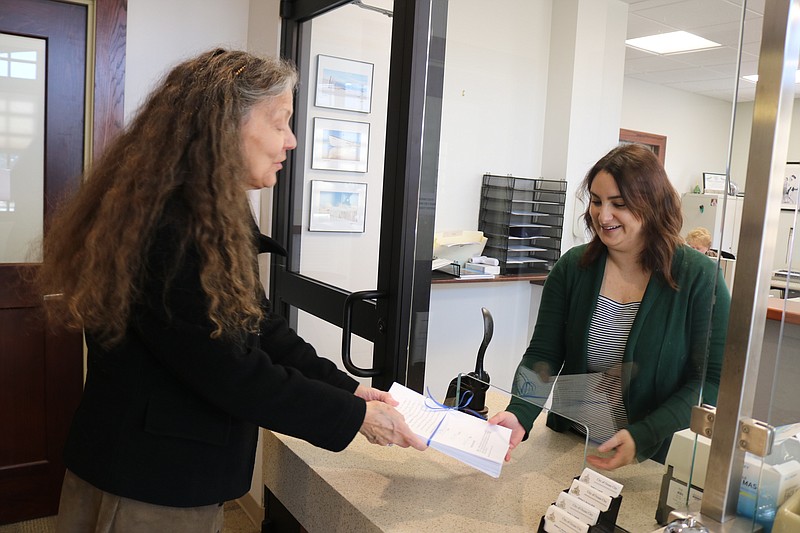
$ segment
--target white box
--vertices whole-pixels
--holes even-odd
[[[673,466],[673,478],[679,480],[688,485],[690,478],[690,468],[692,472],[690,484],[703,490],[710,450],[711,440],[701,435],[697,435],[688,428],[675,433],[666,457],[665,466]],[[697,449],[695,452],[695,436],[697,440]],[[694,457],[694,465],[692,469],[692,461]]]
[[[800,489],[800,440],[793,438],[788,438],[773,447],[772,453],[764,459],[746,452],[737,506],[737,514],[749,518],[754,517],[756,502],[758,502],[757,522],[767,526],[772,523],[776,509]]]

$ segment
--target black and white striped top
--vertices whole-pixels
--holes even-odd
[[[588,425],[590,440],[599,443],[605,442],[619,430],[628,425],[627,414],[622,400],[621,369],[626,343],[641,302],[622,304],[600,294],[591,320],[588,337],[587,360],[587,369],[588,373],[584,399],[576,410],[575,420],[580,423],[572,426],[582,434],[586,433],[581,423]]]

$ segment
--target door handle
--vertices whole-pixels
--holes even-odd
[[[363,369],[354,365],[351,358],[350,352],[351,322],[352,308],[354,303],[359,300],[374,299],[383,298],[388,296],[387,292],[374,290],[361,291],[355,292],[348,295],[345,300],[344,305],[342,327],[342,361],[346,369],[355,376],[360,377],[374,377],[381,374],[383,368],[373,368]]]

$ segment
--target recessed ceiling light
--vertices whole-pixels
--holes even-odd
[[[755,75],[751,75],[743,76],[742,78],[746,80],[751,82],[756,83],[758,79],[758,75],[757,74]],[[799,70],[795,72],[795,84],[796,84],[800,83],[800,70]]]
[[[626,40],[626,44],[634,48],[661,55],[675,54],[714,48],[721,46],[719,43],[714,42],[684,31],[671,32]]]

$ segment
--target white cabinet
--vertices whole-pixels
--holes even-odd
[[[719,199],[716,194],[700,194],[688,193],[683,195],[682,200],[683,224],[681,234],[684,238],[688,232],[697,227],[703,227],[709,230],[712,236],[712,248],[717,248],[719,244],[719,232],[714,228],[718,228],[720,223],[721,211],[718,207]]]
[[[727,204],[724,204],[725,196],[720,194],[701,194],[687,193],[682,196],[682,207],[684,220],[681,233],[684,237],[691,230],[697,227],[705,227],[712,234],[712,248],[725,251],[737,255],[743,202],[744,198],[737,196],[727,196]]]
[[[744,197],[740,196],[729,196],[727,198],[727,204],[724,211],[724,227],[720,225],[716,229],[721,241],[721,250],[729,252],[736,256],[738,253],[738,244],[740,232]],[[720,194],[719,207],[720,214],[722,213],[723,205],[723,199]]]

